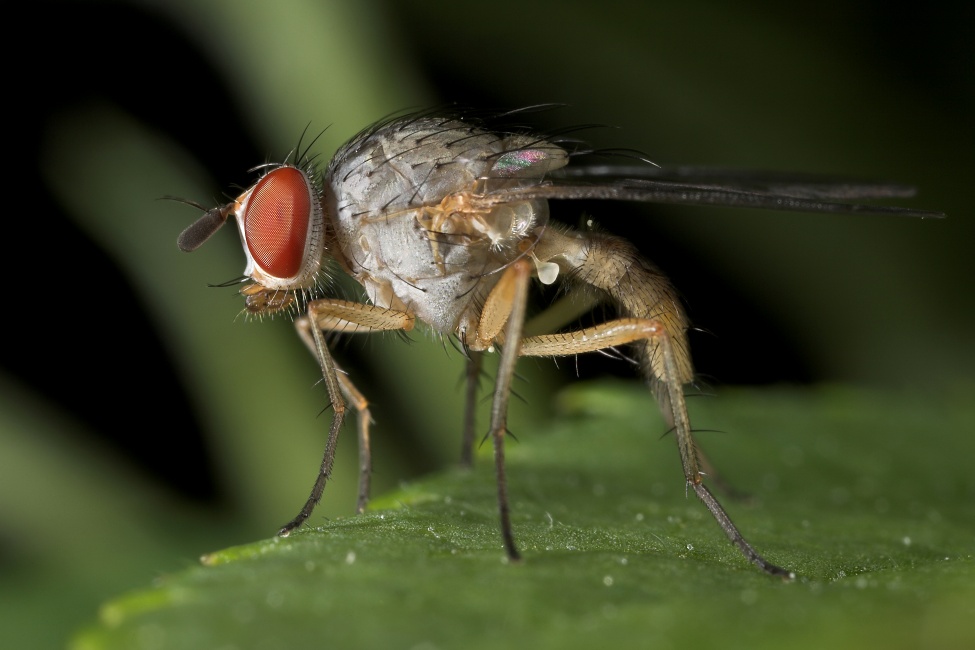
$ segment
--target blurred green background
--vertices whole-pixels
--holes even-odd
[[[21,647],[56,646],[109,596],[191,563],[203,552],[272,534],[304,501],[319,461],[328,415],[316,368],[285,319],[245,324],[235,290],[206,287],[239,277],[244,265],[236,233],[230,227],[192,256],[178,252],[174,238],[199,213],[159,197],[171,194],[212,206],[252,179],[250,167],[286,156],[304,129],[327,130],[315,145],[323,160],[360,129],[396,110],[450,102],[503,109],[552,101],[568,106],[534,116],[540,129],[596,122],[613,127],[583,133],[596,146],[638,148],[658,162],[844,174],[916,184],[921,194],[901,204],[949,213],[943,222],[599,203],[555,206],[571,222],[584,209],[608,230],[626,235],[673,278],[703,334],[693,340],[697,366],[707,385],[842,382],[934,393],[975,377],[971,245],[975,238],[969,195],[975,166],[972,8],[962,2],[896,7],[876,1],[784,7],[687,1],[679,8],[640,2],[371,2],[180,0],[164,2],[35,2],[13,28],[30,47],[12,54],[11,136],[27,137],[27,154],[14,150],[19,209],[8,217],[9,260],[31,260],[25,279],[10,282],[0,376],[0,619]],[[462,362],[450,347],[417,333],[409,346],[394,336],[348,339],[335,353],[374,402],[375,493],[456,459],[459,449]],[[529,436],[532,418],[545,417],[552,392],[575,375],[629,374],[628,364],[588,358],[564,364],[525,363],[511,429]],[[333,482],[313,519],[350,514],[354,503],[355,444],[347,431]]]

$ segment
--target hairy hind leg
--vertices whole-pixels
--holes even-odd
[[[553,262],[574,282],[592,287],[602,292],[616,306],[622,317],[597,326],[565,333],[530,337],[523,340],[521,351],[522,356],[563,356],[598,350],[630,343],[635,345],[648,382],[665,418],[672,426],[676,434],[685,480],[709,510],[729,538],[748,560],[770,574],[791,578],[792,573],[768,562],[749,545],[717,500],[702,482],[702,467],[705,463],[693,437],[682,387],[693,379],[693,373],[686,333],[688,321],[676,291],[663,273],[647,260],[626,240],[602,233],[578,232],[567,229],[548,228],[532,251],[540,262]]]
[[[692,434],[677,362],[667,329],[660,321],[630,318],[625,318],[607,322],[597,326],[571,332],[526,338],[522,341],[521,356],[564,356],[599,350],[629,343],[644,341],[653,344],[659,352],[661,373],[656,390],[666,396],[665,402],[670,408],[670,416],[676,433],[685,480],[712,514],[730,540],[748,560],[769,574],[790,578],[794,574],[767,561],[746,541],[718,501],[703,483],[701,457]]]

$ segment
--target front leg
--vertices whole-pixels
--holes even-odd
[[[320,500],[333,466],[339,431],[343,422],[347,398],[357,412],[360,463],[359,484],[356,512],[361,514],[368,502],[371,473],[371,454],[368,429],[371,419],[367,400],[334,362],[324,339],[323,331],[340,332],[371,332],[397,330],[410,331],[416,322],[412,314],[377,307],[373,305],[333,299],[321,299],[309,303],[307,314],[296,321],[297,332],[320,364],[333,411],[333,416],[318,475],[308,499],[296,517],[280,529],[278,535],[287,536],[306,521]]]

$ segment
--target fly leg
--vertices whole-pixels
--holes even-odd
[[[668,331],[661,321],[627,318],[611,321],[594,327],[561,334],[554,334],[527,338],[522,341],[521,356],[567,356],[642,341],[650,341],[659,352],[663,374],[658,380],[658,390],[663,390],[670,405],[686,482],[710,511],[727,536],[746,558],[767,573],[788,578],[794,577],[792,573],[767,561],[746,541],[718,501],[703,483],[700,454],[692,435],[681,383],[670,378],[678,376],[678,366]]]
[[[355,512],[359,515],[363,513],[369,501],[372,463],[371,458],[371,446],[369,428],[373,422],[367,398],[357,388],[338,364],[334,364],[340,389],[345,400],[356,412],[356,419],[359,456],[359,478],[358,493]],[[313,335],[307,318],[296,319],[296,328],[299,334],[314,355],[316,351]]]
[[[299,335],[319,362],[333,411],[333,416],[318,475],[308,499],[295,518],[279,530],[278,536],[287,536],[305,522],[321,498],[326,483],[331,474],[339,433],[344,417],[347,398],[357,412],[360,458],[359,491],[356,512],[361,514],[368,500],[371,474],[371,457],[368,428],[371,418],[367,401],[335,363],[327,347],[323,332],[368,332],[413,329],[415,320],[412,314],[381,308],[366,304],[333,299],[321,299],[309,303],[306,315],[296,320],[296,328]]]
[[[532,270],[530,263],[524,259],[519,259],[510,265],[485,300],[473,341],[464,341],[475,351],[485,350],[495,343],[501,343],[501,353],[492,400],[489,433],[493,441],[497,484],[497,494],[503,542],[509,559],[514,562],[520,560],[520,554],[515,543],[511,525],[504,459],[504,440],[507,430],[507,411],[513,377],[523,333],[529,284]]]
[[[460,463],[462,468],[468,469],[473,466],[477,397],[481,373],[483,353],[478,351],[467,350],[468,357],[466,366],[465,379],[466,383],[464,425]]]
[[[788,578],[794,574],[767,561],[753,549],[741,534],[719,502],[703,483],[702,458],[692,434],[682,386],[694,378],[686,334],[688,322],[675,290],[663,274],[623,239],[600,233],[584,233],[548,228],[533,251],[540,260],[556,262],[561,270],[575,281],[600,290],[615,304],[623,317],[598,326],[566,333],[524,338],[521,354],[527,356],[571,355],[630,343],[634,344],[653,393],[665,418],[675,430],[686,483],[706,506],[731,541],[747,559],[767,573]]]
[[[356,412],[357,434],[359,446],[359,484],[355,514],[362,514],[367,506],[370,494],[371,473],[372,467],[369,428],[373,421],[368,406],[368,401],[362,393],[358,390],[340,367],[336,365],[337,376],[343,396]]]

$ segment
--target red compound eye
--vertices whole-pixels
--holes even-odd
[[[302,171],[293,167],[280,167],[267,174],[254,187],[247,200],[243,218],[244,231],[246,244],[257,266],[268,275],[278,278],[290,278],[296,275],[302,267],[312,210],[311,195],[308,179]]]

